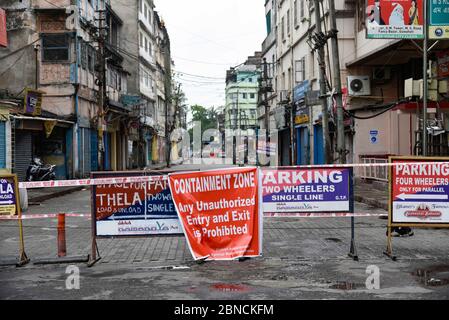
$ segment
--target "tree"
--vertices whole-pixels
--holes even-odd
[[[218,114],[215,108],[215,107],[210,108],[208,109],[202,106],[198,105],[192,105],[191,107],[192,117],[192,121],[195,122],[200,122],[201,124],[201,133],[203,134],[206,130],[211,129],[217,129],[217,120]],[[192,128],[188,130],[191,137],[192,137],[193,133],[193,128]]]

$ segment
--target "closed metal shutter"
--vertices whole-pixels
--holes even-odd
[[[1,121],[0,122],[0,169],[5,168],[6,168],[6,139],[5,122]]]
[[[91,154],[91,171],[98,171],[98,139],[97,132],[93,130],[91,130],[91,150],[90,148]]]
[[[18,177],[19,181],[25,181],[26,177],[26,172],[31,162],[32,158],[32,137],[31,133],[26,131],[20,130],[16,130],[16,139],[15,148],[14,153],[15,151],[15,158],[14,173],[16,173]]]
[[[82,172],[81,172],[84,177],[86,177],[90,174],[91,170],[91,144],[90,129],[86,128],[82,128],[81,131],[81,138],[82,144],[81,149],[82,147],[81,154],[82,158],[81,160]]]

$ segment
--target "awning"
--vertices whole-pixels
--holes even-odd
[[[13,118],[23,120],[29,120],[48,121],[56,121],[62,123],[74,125],[75,123],[71,121],[64,120],[53,118],[34,117],[30,116],[16,115],[12,115]]]

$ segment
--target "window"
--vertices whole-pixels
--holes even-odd
[[[287,34],[289,37],[290,33],[290,10],[287,10]]]
[[[315,5],[314,0],[309,0],[309,11],[312,11],[314,8],[314,3]]]
[[[143,8],[142,4],[142,0],[139,0],[139,11],[142,12],[142,8]]]
[[[248,82],[253,82],[253,78],[251,76],[249,79],[248,77]]]
[[[358,26],[358,30],[359,32],[364,30],[365,26],[365,11],[364,13],[365,6],[363,5],[359,2],[357,2],[356,5]]]
[[[87,69],[88,65],[88,46],[85,42],[81,42],[81,67],[85,70]]]
[[[297,0],[295,0],[294,3],[294,9],[293,7],[294,13],[294,24],[295,26],[298,25],[298,9]]]
[[[90,72],[94,72],[95,64],[95,57],[96,53],[94,48],[89,45],[88,47],[87,54],[87,60],[88,68]]]
[[[315,76],[315,53],[312,51],[310,54],[310,58],[309,65],[311,69],[310,72],[312,78],[316,77]]]
[[[243,93],[242,96],[243,99],[247,99],[247,93]]]
[[[285,38],[285,28],[284,17],[282,17],[281,22],[281,37],[283,41]]]
[[[148,41],[146,37],[145,38],[145,51],[148,52]]]
[[[139,32],[139,44],[142,49],[143,47],[143,37],[142,33]]]
[[[269,35],[270,34],[272,30],[271,19],[271,10],[267,13],[266,17],[266,21],[267,35]]]
[[[300,18],[303,19],[305,15],[304,6],[304,4],[305,0],[299,0],[300,2]]]
[[[255,98],[255,94],[254,93],[250,93],[250,99],[254,99]]]
[[[295,61],[295,82],[298,83],[299,83],[305,80],[305,59],[304,57],[299,60]]]
[[[251,118],[254,119],[256,118],[256,110],[255,109],[251,109],[250,112]]]
[[[147,9],[147,5],[144,3],[143,9],[144,7],[144,14],[146,20],[148,18]]]
[[[49,34],[41,35],[42,39],[42,61],[69,61],[69,40],[68,36],[64,33],[59,34]]]

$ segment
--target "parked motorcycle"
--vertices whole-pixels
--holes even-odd
[[[44,181],[55,180],[56,177],[55,172],[55,165],[44,165],[44,164],[40,158],[36,157],[34,157],[30,165],[27,170],[26,176],[26,180],[29,181]]]

